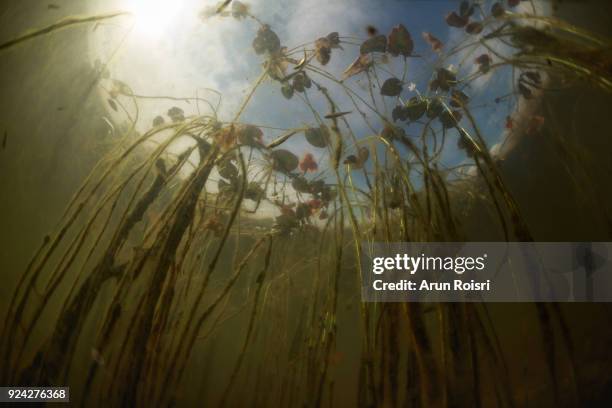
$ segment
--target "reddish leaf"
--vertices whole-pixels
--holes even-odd
[[[428,42],[434,52],[439,52],[441,51],[443,47],[443,43],[437,38],[430,33],[428,32],[423,32],[422,34],[425,41]]]
[[[471,22],[466,26],[465,31],[470,34],[477,34],[481,33],[483,29],[483,25],[479,22]]]
[[[452,27],[462,28],[468,24],[469,18],[467,17],[458,15],[456,12],[451,12],[453,13],[449,13],[446,17],[445,20],[448,25]]]
[[[305,173],[308,172],[313,172],[317,170],[318,169],[318,165],[314,159],[314,156],[310,153],[306,153],[302,159],[299,164],[300,170]]]
[[[487,73],[488,72],[490,68],[491,60],[490,56],[487,54],[481,54],[480,56],[475,59],[475,63],[479,65],[479,71],[483,73]]]
[[[346,79],[352,76],[356,75],[369,69],[372,63],[371,57],[367,54],[365,55],[361,55],[344,71],[342,79]]]

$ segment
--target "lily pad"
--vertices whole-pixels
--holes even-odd
[[[423,99],[419,99],[418,97],[412,97],[409,101],[405,108],[407,117],[412,121],[415,121],[419,119],[423,116],[427,109],[427,101]]]
[[[439,52],[443,49],[443,44],[441,40],[440,40],[432,34],[428,32],[423,32],[422,34],[424,39],[431,47],[434,52]]]
[[[382,95],[394,97],[400,95],[402,91],[402,81],[397,78],[392,77],[386,80],[381,87],[380,91]]]
[[[449,13],[446,17],[445,20],[448,25],[452,27],[461,28],[465,27],[468,23],[469,21],[469,17],[465,16],[461,16],[455,12],[451,12],[453,13]]]
[[[287,173],[291,172],[297,168],[299,164],[299,159],[292,152],[282,149],[271,151],[271,156],[273,163],[273,168],[278,171],[287,172]]]
[[[260,27],[254,40],[253,41],[252,45],[255,51],[258,55],[262,54],[266,52],[270,53],[274,53],[279,51],[281,47],[280,40],[276,33],[272,31],[269,25],[265,24]]]
[[[293,79],[293,89],[298,92],[302,93],[307,89],[311,88],[312,84],[312,82],[308,76],[303,72],[299,72],[301,73],[296,74]]]
[[[304,134],[307,141],[312,145],[319,148],[324,148],[328,146],[329,142],[329,135],[326,127],[321,126],[317,128],[310,128],[305,130]]]
[[[167,114],[173,122],[177,122],[184,121],[185,119],[184,112],[181,108],[175,107],[173,107],[168,110]]]
[[[294,93],[294,89],[291,84],[290,84],[286,82],[281,86],[281,92],[283,96],[287,99],[291,99]]]
[[[386,36],[382,35],[377,35],[368,39],[361,44],[360,49],[360,54],[366,54],[374,52],[378,52],[383,53],[386,51],[387,45],[387,40]]]
[[[483,31],[483,27],[482,23],[478,22],[472,22],[468,24],[467,24],[465,28],[465,31],[469,34],[471,34],[475,35],[480,33]]]
[[[388,48],[389,53],[394,56],[398,56],[401,55],[405,57],[409,57],[412,53],[414,48],[414,44],[412,40],[411,36],[407,29],[406,29],[401,23],[393,28],[389,35]]]
[[[254,147],[258,147],[262,146],[263,142],[263,133],[260,128],[252,125],[242,125],[237,127],[236,131],[239,142],[243,145]]]
[[[444,108],[440,100],[436,98],[432,98],[428,103],[427,107],[426,114],[428,118],[434,118],[440,115],[442,112]]]
[[[322,65],[326,65],[330,60],[331,56],[332,42],[326,37],[321,37],[315,41],[315,55],[318,62]]]
[[[165,122],[163,117],[158,115],[153,120],[153,126],[156,127],[163,125]]]
[[[331,32],[333,33],[329,33],[326,37],[329,41],[331,48],[337,48],[342,49],[342,45],[341,47],[340,42],[339,33],[337,32]]]
[[[407,120],[408,119],[408,115],[406,109],[403,105],[398,105],[393,109],[392,114],[392,118],[394,122],[398,120],[403,121]]]

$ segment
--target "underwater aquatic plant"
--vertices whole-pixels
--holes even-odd
[[[363,241],[457,241],[464,236],[455,205],[460,172],[445,165],[441,155],[449,139],[457,144],[476,171],[506,239],[532,240],[532,233],[498,169],[472,111],[476,109],[468,85],[506,65],[520,70],[515,91],[526,99],[546,90],[545,74],[585,79],[609,91],[610,80],[604,43],[555,20],[537,18],[552,27],[548,30],[511,24],[536,17],[509,14],[501,5],[494,7],[490,17],[475,21],[473,4],[464,1],[445,21],[470,35],[443,54],[442,42],[427,32],[423,39],[439,58],[426,87],[408,86],[407,59],[418,58],[411,32],[400,23],[384,35],[375,30],[359,44],[335,31],[296,49],[287,48],[272,26],[259,21],[242,2],[224,2],[201,14],[206,18],[232,17],[244,24],[254,24],[251,49],[264,60],[262,72],[232,117],[223,119],[215,109],[195,115],[175,105],[153,120],[153,127],[138,135],[135,119],[129,118],[124,141],[94,168],[67,208],[57,232],[46,239],[24,273],[9,307],[1,341],[2,379],[19,383],[60,382],[73,374],[74,354],[81,343],[93,344],[93,361],[87,363],[82,399],[97,392],[108,394],[107,404],[175,404],[181,397],[181,382],[193,368],[192,356],[201,341],[243,310],[244,331],[219,400],[228,406],[245,370],[263,370],[271,363],[287,377],[271,394],[276,403],[321,405],[333,392],[333,367],[338,359],[337,343],[342,279],[349,273],[359,275],[358,261]],[[512,404],[504,358],[484,306],[437,305],[437,318],[431,319],[425,306],[360,304],[360,403],[377,407],[402,400],[432,407],[467,389],[475,406],[481,402],[483,365],[500,376],[490,384],[502,404]],[[303,126],[285,129],[277,136],[261,125],[241,122],[242,114],[263,83],[277,87],[285,98],[304,103],[312,115]],[[109,78],[108,104],[114,112],[126,112],[125,104],[141,99],[124,82]],[[42,344],[32,345],[31,337],[52,300],[62,304],[53,329]],[[475,59],[476,73],[447,66],[444,62],[464,49],[474,50],[487,49]],[[356,58],[341,74],[325,69],[341,51]],[[537,306],[543,330],[550,332],[551,316],[559,317],[553,307]],[[289,141],[303,137],[315,153],[300,155]],[[507,38],[515,45],[503,55],[490,43]],[[87,320],[99,314],[94,335],[86,333]],[[395,76],[385,65],[394,58],[403,73]],[[282,296],[295,285],[299,303]],[[41,300],[30,305],[30,299],[42,282]],[[360,121],[369,134],[355,134],[354,125]],[[541,117],[533,116],[534,129],[543,125]],[[260,225],[251,214],[264,215]],[[150,218],[142,234],[137,231]],[[415,395],[402,391],[417,388]]]

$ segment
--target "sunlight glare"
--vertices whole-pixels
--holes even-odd
[[[181,6],[181,2],[170,2],[166,0],[126,0],[126,7],[134,14],[135,20],[135,31],[152,39],[157,38],[168,31],[171,25],[176,22]]]

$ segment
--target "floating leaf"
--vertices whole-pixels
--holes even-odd
[[[386,80],[381,87],[380,91],[382,95],[386,96],[390,96],[392,97],[397,96],[401,94],[403,85],[402,81],[397,78],[392,77]]]
[[[438,87],[446,92],[453,86],[457,84],[457,79],[455,73],[447,69],[443,68],[438,68],[436,71],[437,76],[436,78]]]
[[[297,168],[299,164],[299,160],[292,152],[282,149],[271,151],[271,156],[273,163],[273,168],[278,171],[287,172],[287,173],[291,172]]]
[[[315,41],[315,56],[318,62],[322,65],[326,65],[330,60],[331,56],[332,42],[326,37],[321,37]]]
[[[456,13],[457,12],[454,12],[450,13],[446,16],[445,20],[448,25],[452,27],[462,28],[466,26],[468,24],[469,18],[465,16],[461,16]]]
[[[173,122],[177,122],[184,121],[185,119],[184,112],[181,108],[175,107],[173,107],[168,110],[167,114]]]
[[[300,162],[299,165],[300,170],[305,173],[308,172],[313,172],[317,170],[318,169],[318,165],[314,158],[314,156],[310,153],[306,153]]]
[[[383,53],[387,50],[387,37],[383,35],[378,35],[368,39],[361,44],[360,49],[360,54],[366,54],[374,52],[378,52]]]
[[[252,45],[257,55],[263,54],[265,52],[271,53],[275,53],[279,51],[281,47],[280,40],[274,31],[272,31],[269,25],[265,24],[260,27],[254,40],[253,41]]]
[[[344,71],[342,79],[343,80],[360,73],[368,70],[372,64],[371,57],[367,54],[365,55],[361,55]]]
[[[394,27],[389,35],[388,50],[390,54],[396,57],[399,55],[406,57],[408,57],[412,54],[414,46],[411,36],[407,29],[401,24]]]
[[[294,93],[294,90],[291,84],[290,84],[286,82],[282,84],[281,88],[281,92],[283,96],[287,99],[291,99]]]
[[[163,117],[159,115],[153,119],[153,126],[155,127],[162,126],[165,122]]]
[[[329,135],[326,127],[322,126],[317,128],[310,128],[305,130],[304,134],[307,141],[312,145],[319,148],[325,148],[329,143]]]
[[[393,109],[392,114],[392,118],[394,122],[398,120],[404,121],[407,120],[408,116],[406,108],[402,105],[398,105]]]
[[[400,139],[400,140],[407,137],[405,132],[403,128],[387,123],[384,127],[382,133],[381,131],[381,136],[383,139],[390,140]]]
[[[472,22],[468,24],[467,24],[465,28],[465,30],[468,34],[472,34],[475,35],[481,33],[483,29],[483,27],[482,23],[478,22]]]
[[[342,49],[342,45],[341,47],[340,42],[339,33],[337,32],[331,32],[333,33],[329,33],[326,37],[329,42],[330,47],[333,48],[337,48]]]
[[[304,92],[306,88],[307,89],[311,88],[312,84],[312,82],[308,76],[304,72],[300,72],[294,76],[293,81],[293,89],[298,92]]]
[[[434,98],[430,100],[429,101],[427,107],[426,114],[428,118],[434,118],[440,115],[444,109],[444,107],[440,100],[438,98]]]
[[[434,52],[439,52],[441,51],[443,47],[443,43],[437,38],[430,33],[428,32],[423,32],[422,35],[424,39],[431,47]]]
[[[475,59],[475,63],[479,65],[479,71],[483,73],[487,73],[489,71],[491,62],[491,57],[487,54],[483,54],[481,55]]]
[[[357,170],[363,168],[363,166],[367,161],[369,157],[369,151],[367,147],[360,147],[358,151],[357,155],[351,155],[347,156],[343,163],[351,166],[351,170]]]
[[[415,121],[419,119],[424,115],[427,110],[427,105],[428,107],[427,101],[423,99],[419,99],[418,97],[412,97],[408,103],[405,107],[407,116],[411,121]]]
[[[255,147],[259,147],[263,145],[263,133],[260,128],[252,125],[241,125],[236,128],[236,132],[238,140],[241,144],[248,146]]]

